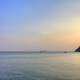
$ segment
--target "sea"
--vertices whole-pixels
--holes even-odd
[[[18,52],[12,53],[8,53],[4,52],[6,53],[0,53],[0,80],[80,80],[80,53],[76,53],[72,52],[68,53],[16,53]]]

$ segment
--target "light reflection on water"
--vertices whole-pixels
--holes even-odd
[[[78,53],[70,54],[72,53],[68,54],[70,53],[66,54],[39,54],[35,53],[37,54],[19,54],[15,55],[17,54],[9,55],[11,54],[0,55],[0,80],[80,80],[80,54]]]

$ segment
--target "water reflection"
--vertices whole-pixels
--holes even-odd
[[[22,54],[18,55],[13,55],[7,54],[9,55],[0,55],[0,80],[80,80],[80,54],[28,54],[20,55]]]

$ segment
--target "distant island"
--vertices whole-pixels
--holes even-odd
[[[80,52],[80,46],[74,51],[76,52]]]

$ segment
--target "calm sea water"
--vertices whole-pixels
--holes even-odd
[[[64,53],[60,54],[62,53],[52,54],[51,53],[49,54],[50,53],[44,54],[46,53],[38,54],[40,53],[36,54],[38,53],[30,54],[11,54],[13,53],[9,54],[11,53],[7,54],[6,53],[4,54],[0,54],[0,80],[80,80],[80,53],[68,53],[62,54]]]

